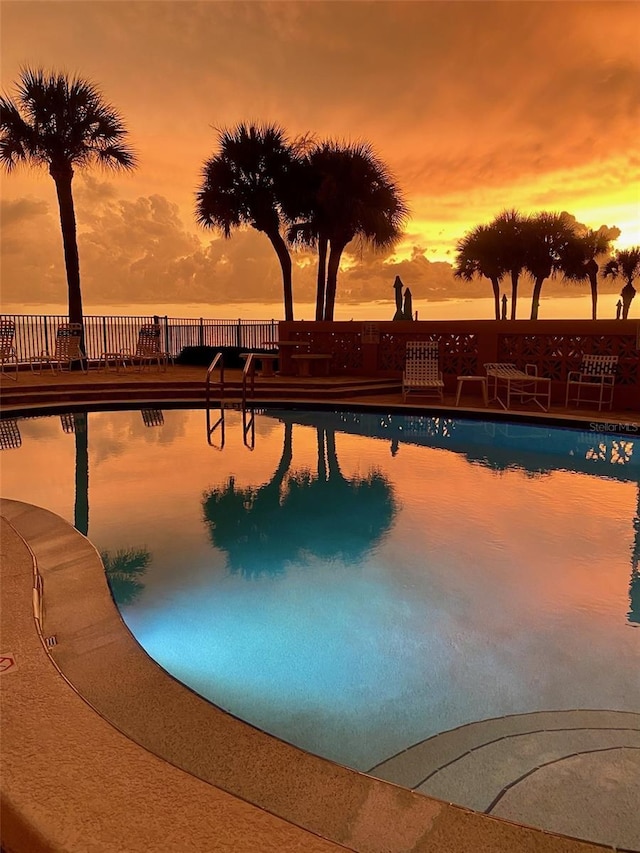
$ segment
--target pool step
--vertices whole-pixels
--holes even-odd
[[[105,406],[154,402],[178,402],[202,404],[206,402],[204,381],[163,381],[142,379],[138,381],[106,381],[94,382],[80,379],[73,384],[52,382],[35,385],[15,383],[10,387],[2,385],[2,412],[34,408],[44,408],[100,404]],[[401,389],[400,382],[392,380],[359,379],[324,382],[317,379],[308,381],[275,377],[271,379],[256,379],[253,396],[248,398],[248,402],[257,403],[268,401],[294,401],[350,398],[367,395],[400,393]],[[236,379],[225,383],[224,402],[234,403],[242,401],[242,383]],[[217,402],[220,398],[219,388],[213,383],[211,390],[211,400]]]

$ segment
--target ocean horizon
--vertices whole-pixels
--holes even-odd
[[[188,319],[199,318],[227,320],[283,320],[283,302],[186,303],[123,303],[101,304],[86,300],[83,307],[85,315],[130,316],[165,316]],[[413,309],[421,320],[493,319],[493,299],[488,296],[437,300],[417,299],[413,301]],[[541,297],[539,319],[591,319],[591,299],[589,294],[569,295]],[[374,321],[392,320],[395,312],[395,304],[392,299],[360,303],[337,302],[335,309],[334,320]],[[3,303],[1,309],[4,314],[40,314],[66,315],[68,309],[64,303],[25,303]],[[598,299],[598,319],[616,319],[617,293],[602,293]],[[294,303],[294,316],[296,320],[313,320],[315,315],[315,302]],[[530,297],[525,295],[518,303],[518,319],[529,319]],[[632,303],[629,315],[630,319],[640,319],[640,296]]]

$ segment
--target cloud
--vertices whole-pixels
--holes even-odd
[[[95,80],[124,117],[141,164],[130,176],[75,178],[82,277],[92,301],[215,298],[281,299],[280,269],[268,239],[251,231],[239,232],[229,241],[194,229],[193,198],[202,163],[213,152],[213,128],[253,119],[280,122],[292,136],[309,131],[321,138],[367,139],[390,167],[413,209],[402,256],[417,247],[430,258],[446,258],[464,232],[510,205],[526,211],[570,209],[596,227],[604,221],[624,227],[624,239],[637,217],[637,130],[639,123],[640,59],[637,50],[640,5],[624,2],[595,3],[464,0],[457,2],[254,2],[60,3],[8,3],[3,10],[3,73],[9,83],[26,60],[66,68]],[[3,294],[66,292],[54,192],[51,179],[31,177],[25,170],[3,183],[3,192],[10,200],[3,217]],[[352,294],[386,292],[389,264],[379,257],[369,265],[369,281],[347,269],[339,284]],[[444,271],[415,257],[407,263],[426,292],[444,286]],[[293,287],[306,298],[314,291],[315,265],[300,256]]]
[[[45,215],[49,212],[49,205],[44,201],[40,199],[30,198],[21,198],[14,200],[4,200],[0,201],[0,218],[3,228],[9,228],[21,222]]]

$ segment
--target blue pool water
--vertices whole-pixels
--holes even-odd
[[[346,412],[264,411],[244,431],[240,412],[226,412],[223,450],[219,427],[208,442],[204,411],[146,410],[17,420],[1,455],[3,496],[43,505],[75,523],[100,549],[124,620],[143,647],[168,671],[203,696],[260,728],[313,752],[365,770],[426,737],[465,723],[506,714],[579,708],[640,709],[640,438],[631,432],[613,436],[596,423],[581,431],[482,421]]]

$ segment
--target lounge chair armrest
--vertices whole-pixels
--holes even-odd
[[[536,364],[526,364],[525,367],[525,373],[526,373],[533,376],[538,376],[538,368]]]
[[[572,381],[574,382],[582,380],[583,374],[578,371],[569,371],[567,377],[567,382]]]

